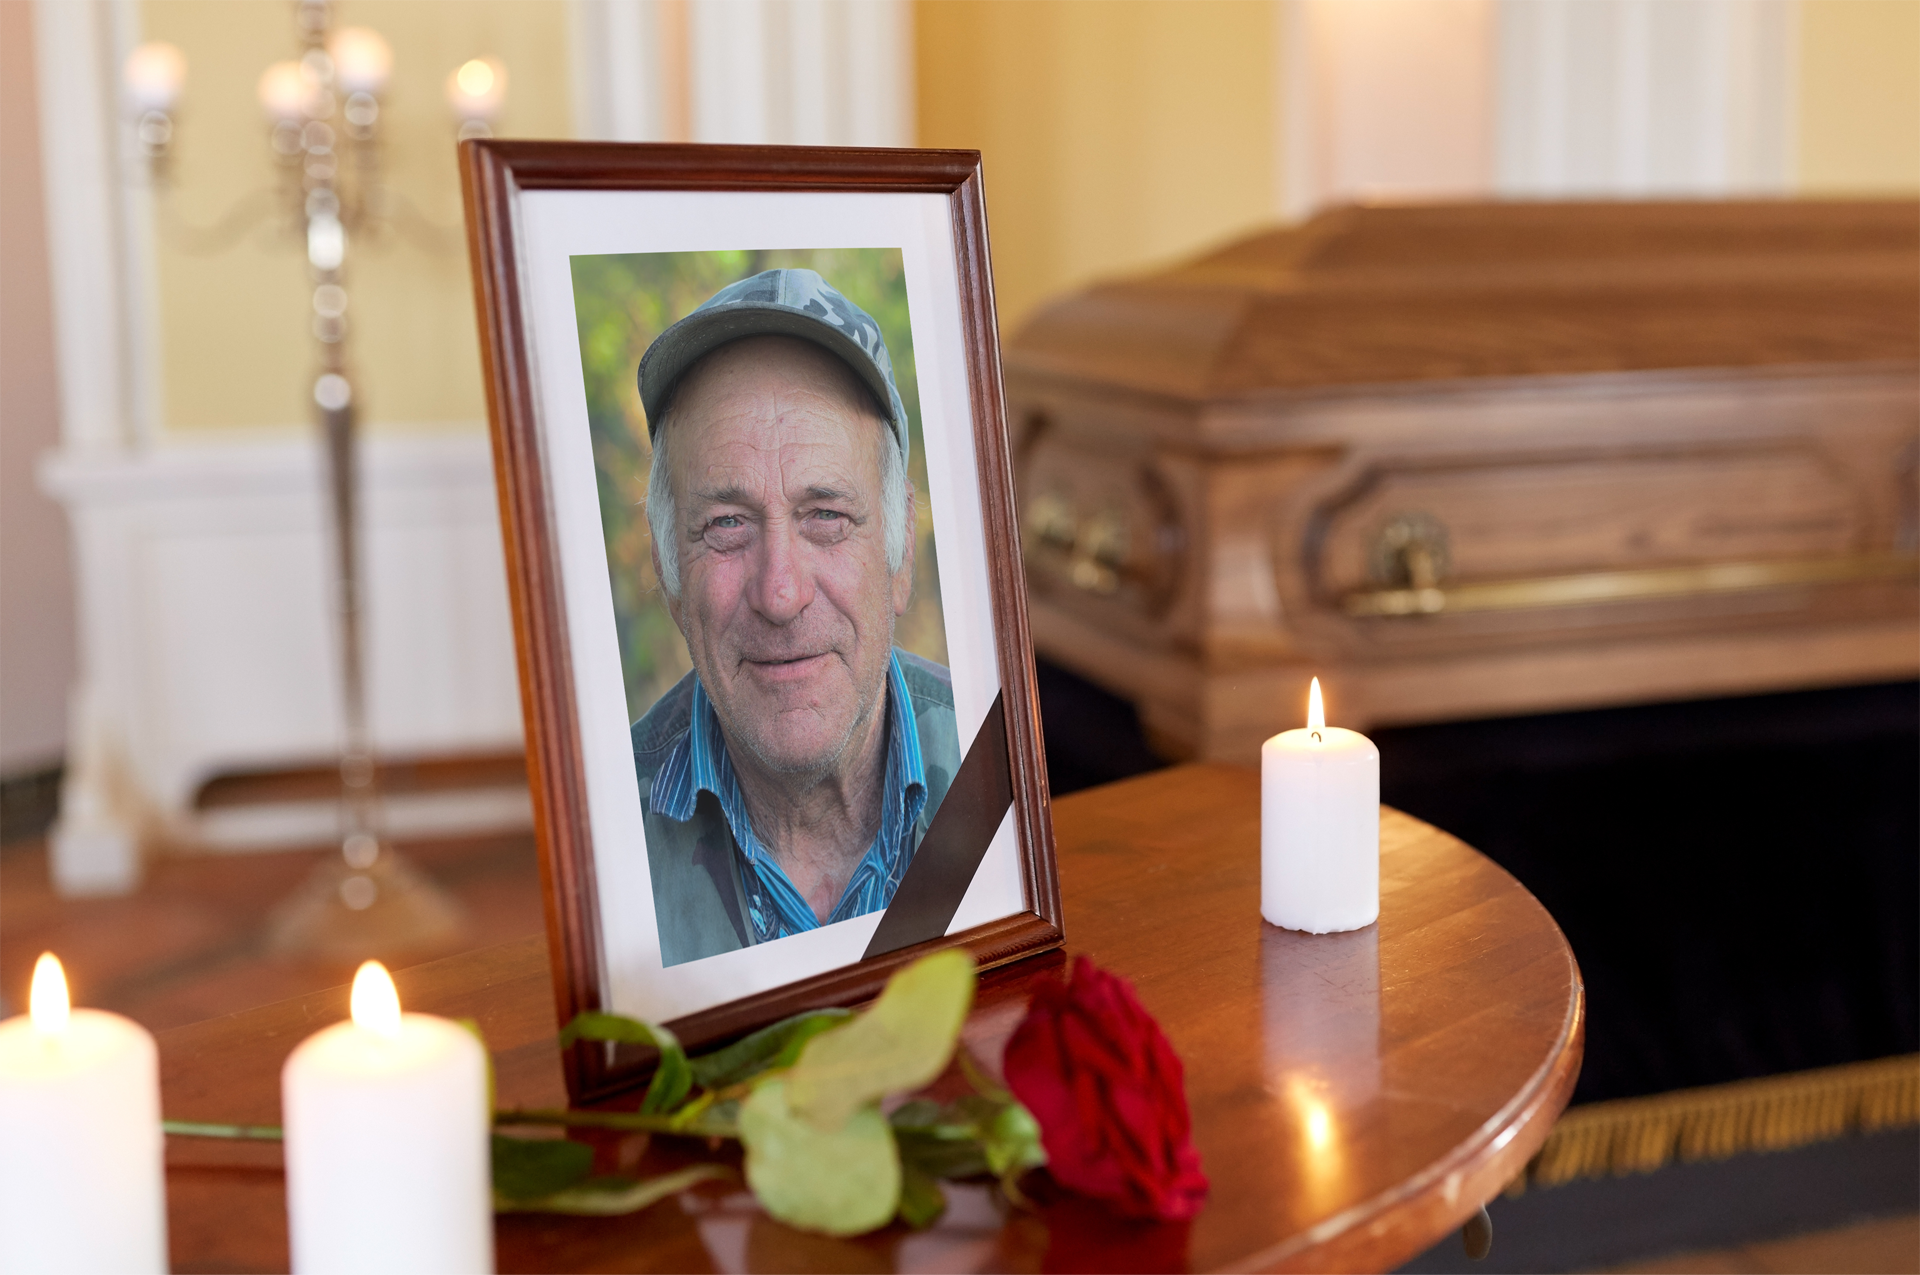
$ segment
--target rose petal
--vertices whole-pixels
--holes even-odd
[[[1127,983],[1081,955],[1072,962],[1067,981],[1047,980],[1036,988],[1026,1016],[1009,1040],[1004,1065],[1008,1086],[1038,1121],[1053,1176],[1069,1189],[1104,1200],[1124,1214],[1172,1220],[1192,1217],[1204,1203],[1209,1186],[1191,1139],[1191,1115],[1185,1098],[1183,1066],[1161,1029]]]

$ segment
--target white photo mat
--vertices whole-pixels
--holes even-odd
[[[799,192],[618,191],[530,190],[518,195],[518,233],[534,389],[565,611],[598,898],[605,1009],[660,1023],[859,962],[883,914],[876,912],[787,938],[668,967],[661,962],[639,788],[635,774],[589,424],[570,265],[572,256],[761,249],[895,248],[901,251],[912,331],[941,596],[959,739],[969,748],[1000,687],[949,196],[939,194]],[[947,931],[950,935],[1027,909],[1013,811],[1008,810]]]

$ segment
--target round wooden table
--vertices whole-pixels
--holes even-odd
[[[1214,1187],[1207,1207],[1188,1225],[1131,1224],[1070,1196],[1029,1212],[1009,1209],[990,1186],[948,1184],[949,1212],[924,1233],[897,1227],[853,1241],[802,1235],[766,1218],[742,1189],[717,1183],[621,1219],[505,1216],[497,1226],[500,1270],[1388,1270],[1450,1233],[1519,1174],[1566,1103],[1579,1068],[1585,1019],[1578,967],[1555,922],[1515,880],[1457,839],[1390,809],[1382,812],[1382,908],[1379,924],[1351,934],[1308,937],[1262,924],[1258,910],[1258,773],[1236,767],[1184,766],[1063,799],[1054,804],[1068,946],[1129,977],[1184,1059],[1198,1145]],[[548,1106],[563,1102],[545,945],[532,939],[403,971],[397,978],[407,1008],[476,1018],[495,1049],[501,1105]],[[173,1270],[285,1270],[287,1255],[278,1147],[171,1138],[168,1153]],[[169,1118],[278,1123],[278,1066],[303,1036],[347,1014],[343,988],[162,1034],[164,1106]],[[987,973],[965,1035],[969,1049],[994,1066],[1037,978],[1058,976],[1057,954]],[[665,1140],[607,1141],[606,1158],[643,1172],[685,1160],[688,1151]]]

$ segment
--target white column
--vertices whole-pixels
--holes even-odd
[[[843,129],[835,140],[850,145],[908,147],[916,145],[913,8],[903,0],[830,0],[840,12],[845,41]]]
[[[699,0],[690,7],[689,29],[693,141],[717,143],[762,143],[775,140],[769,118],[769,38],[766,0]]]
[[[62,439],[68,450],[120,449],[135,443],[133,360],[128,322],[130,306],[120,133],[114,6],[101,0],[37,0],[34,20],[50,270],[62,406]]]
[[[788,127],[780,131],[778,100],[771,125],[776,140],[806,145],[824,145],[845,133],[835,127],[834,107],[845,101],[845,93],[839,90],[845,79],[844,42],[833,40],[830,21],[841,16],[840,7],[827,0],[787,0],[778,10],[785,19],[785,57],[773,60],[783,84]]]
[[[669,99],[684,91],[690,139],[699,142],[883,146],[911,146],[914,140],[912,15],[909,0],[572,0],[575,135],[612,140],[668,140],[679,104]],[[685,40],[675,37],[684,18]]]
[[[708,142],[886,146],[911,146],[914,137],[911,10],[907,0],[696,0],[690,7],[689,32],[693,139]]]
[[[1749,2],[1738,5],[1731,15],[1729,36],[1732,47],[1728,123],[1728,176],[1731,189],[1784,194],[1791,189],[1797,164],[1799,5],[1778,0],[1768,3]]]
[[[575,136],[588,139],[618,141],[665,141],[666,104],[662,96],[670,80],[664,73],[660,17],[657,0],[575,0],[571,6],[572,82]]]
[[[35,25],[49,261],[61,403],[62,454],[74,458],[120,456],[151,440],[158,432],[157,338],[152,313],[152,258],[146,202],[127,167],[127,123],[121,118],[118,70],[137,37],[137,9],[131,0],[37,0]],[[60,815],[50,838],[53,882],[64,893],[122,892],[139,881],[141,812],[127,780],[125,723],[120,718],[131,688],[110,686],[114,632],[102,605],[97,538],[74,520],[79,679],[70,700],[69,754]]]
[[[1622,0],[1618,7],[1619,44],[1614,65],[1616,88],[1614,142],[1614,166],[1619,190],[1625,194],[1640,194],[1651,187],[1651,165],[1652,102],[1651,91],[1652,61],[1651,32],[1653,0]]]

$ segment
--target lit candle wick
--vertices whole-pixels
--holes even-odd
[[[398,1039],[401,1032],[401,1011],[396,989],[389,973],[380,962],[370,960],[363,963],[357,971],[350,994],[351,1019],[359,1027],[389,1039]]]
[[[70,996],[62,965],[51,952],[44,952],[36,963],[30,989],[30,1017],[35,1029],[44,1035],[53,1036],[64,1034],[70,1015]]]
[[[1311,678],[1307,720],[1307,727],[1315,743],[1323,743],[1322,733],[1326,724],[1321,690],[1317,676]]]

